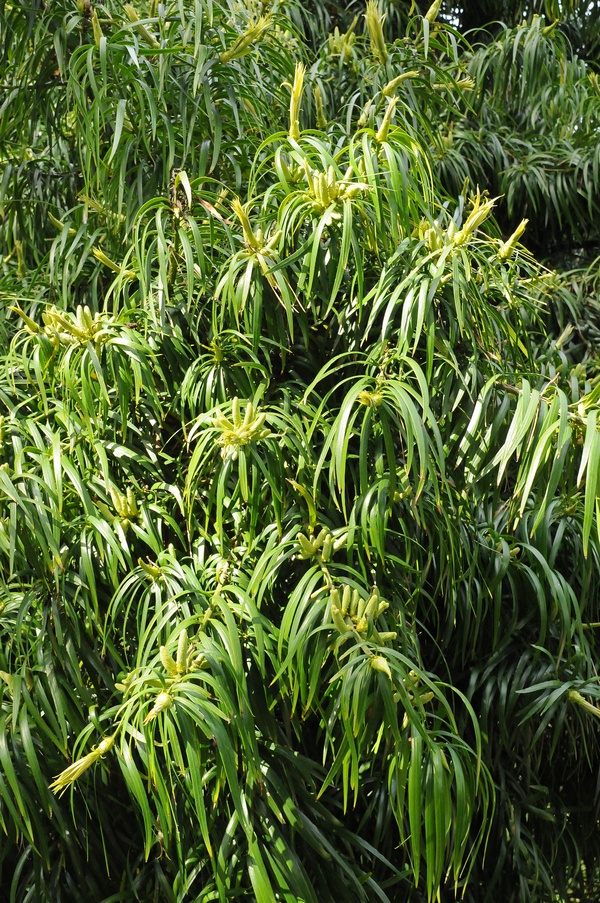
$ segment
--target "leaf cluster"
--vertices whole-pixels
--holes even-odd
[[[546,270],[523,245],[524,225],[503,233],[496,190],[505,191],[511,214],[524,211],[499,178],[503,155],[532,110],[517,97],[497,160],[471,153],[466,122],[508,114],[498,101],[528,71],[549,142],[569,116],[596,116],[588,74],[537,21],[475,52],[432,11],[385,10],[370,1],[365,17],[347,23],[329,6],[312,16],[296,1],[68,4],[60,1],[19,17],[18,3],[2,6],[13,116],[0,118],[0,233],[7,246],[0,285],[0,680],[0,870],[9,901],[195,901],[474,900],[544,901],[576,880],[582,861],[592,879],[597,860],[598,678],[596,666],[600,558],[598,374],[592,319],[580,317],[595,281]],[[530,189],[531,216],[576,223],[596,206],[596,172],[584,134],[559,138],[576,144],[591,191]],[[553,106],[542,73],[565,73],[563,107]],[[456,139],[440,148],[440,131],[453,122]]]

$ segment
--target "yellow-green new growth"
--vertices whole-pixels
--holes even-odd
[[[169,676],[169,677],[174,678],[178,676],[178,669],[177,664],[165,646],[161,644],[159,652],[159,656],[162,664]]]
[[[139,516],[139,510],[135,496],[131,487],[127,488],[125,493],[123,493],[115,487],[111,486],[109,490],[114,508],[119,518],[131,519]]]
[[[212,425],[221,433],[216,442],[222,447],[221,453],[223,457],[230,456],[233,460],[237,459],[241,447],[251,442],[255,442],[270,435],[269,430],[264,428],[267,415],[263,412],[259,413],[250,400],[247,403],[244,416],[241,415],[239,398],[235,397],[232,402],[232,420],[227,419],[222,412],[218,411],[212,419]]]
[[[313,95],[315,103],[315,117],[317,128],[324,130],[327,126],[327,119],[324,112],[322,93],[318,85],[313,88]]]
[[[300,548],[300,557],[304,560],[311,558],[317,551],[315,543],[309,539],[304,533],[298,533],[297,538]]]
[[[329,563],[333,549],[333,538],[331,533],[327,533],[323,542],[321,553],[321,559],[323,563]]]
[[[392,675],[391,670],[389,664],[387,660],[384,656],[380,655],[375,655],[370,661],[371,668],[385,674],[392,682]]]
[[[354,31],[358,22],[358,16],[355,16],[353,21],[348,31],[344,33],[340,33],[339,29],[336,25],[333,32],[329,34],[328,39],[329,51],[330,55],[339,55],[342,62],[344,62],[352,57],[353,53],[353,45],[356,41],[356,37]]]
[[[366,8],[365,17],[370,43],[372,54],[382,66],[387,61],[388,53],[383,31],[383,23],[385,19],[385,15],[380,12],[378,3],[373,0],[368,0]]]
[[[262,238],[255,234],[251,226],[249,218],[244,207],[239,198],[234,198],[231,205],[232,210],[239,220],[242,227],[245,243],[248,248],[257,251],[261,249],[262,244],[258,238]]]
[[[476,196],[473,201],[473,206],[469,215],[459,231],[454,234],[453,241],[455,245],[460,245],[468,241],[474,232],[478,229],[491,213],[495,204],[495,199],[490,199],[482,203],[480,193],[478,188]]]
[[[60,310],[54,305],[50,305],[42,314],[42,318],[44,325],[43,329],[24,312],[18,304],[9,308],[22,319],[28,332],[32,334],[44,333],[57,348],[59,344],[65,346],[78,344],[84,346],[91,342],[98,348],[111,338],[111,332],[115,324],[115,318],[106,314],[97,312],[93,316],[88,305],[77,305],[75,314]]]
[[[587,700],[582,694],[575,690],[568,690],[568,700],[578,705],[591,714],[600,718],[600,708]]]
[[[441,7],[442,0],[434,0],[433,4],[430,7],[424,17],[424,18],[429,24],[433,24],[437,18]]]
[[[142,569],[148,576],[153,583],[162,576],[163,572],[161,568],[156,565],[149,563],[144,562],[140,556],[138,559],[138,564]]]
[[[333,622],[339,633],[343,635],[351,630],[351,625],[345,617],[342,611],[342,602],[338,588],[333,587],[330,592],[330,598],[331,614]]]
[[[234,198],[231,204],[232,210],[239,220],[242,227],[244,238],[244,242],[249,252],[256,254],[261,264],[264,264],[264,268],[268,269],[267,264],[262,260],[261,253],[263,251],[269,254],[273,254],[277,245],[281,239],[282,231],[278,229],[266,242],[260,227],[254,233],[247,213],[239,198]]]
[[[509,259],[512,255],[519,239],[524,232],[528,222],[528,219],[523,219],[512,234],[507,241],[502,243],[499,249],[498,254],[499,259],[504,260]]]
[[[97,12],[94,8],[91,18],[92,29],[95,43],[96,47],[99,48],[101,40],[104,36],[100,24]]]
[[[399,75],[387,83],[382,90],[382,94],[384,97],[388,97],[392,96],[400,85],[404,82],[419,76],[420,74],[419,70],[410,70]]]
[[[122,274],[121,266],[110,258],[99,248],[92,248],[92,254],[97,260],[117,274],[122,275],[129,281],[137,280],[137,273],[133,270],[124,270]]]
[[[23,321],[27,330],[30,334],[35,334],[40,332],[40,328],[37,323],[28,316],[21,308],[17,303],[15,306],[10,306],[9,309],[18,315]]]
[[[188,672],[193,655],[189,655],[189,640],[187,630],[184,629],[179,636],[176,661],[164,645],[160,645],[159,655],[161,662],[169,677],[174,680]]]
[[[114,322],[114,318],[97,312],[93,316],[88,306],[78,305],[75,314],[62,311],[51,305],[42,314],[45,335],[63,345],[81,344],[86,346],[88,342],[93,342],[97,345],[102,344],[108,340],[109,334],[105,329]],[[29,322],[25,319],[26,324],[30,328]],[[24,320],[24,315],[17,310]]]
[[[384,402],[384,396],[380,391],[370,392],[366,390],[363,390],[357,394],[357,399],[359,403],[369,407],[378,407]]]
[[[177,673],[181,675],[187,672],[189,664],[188,660],[189,644],[189,640],[187,631],[185,628],[179,635],[176,664]]]
[[[344,584],[342,588],[334,586],[330,591],[330,600],[332,621],[341,635],[353,630],[361,637],[381,645],[396,638],[396,631],[387,631],[380,634],[375,627],[374,623],[389,607],[389,603],[380,599],[379,589],[375,585],[368,600],[362,596],[357,588],[353,588],[348,584]]]
[[[106,737],[89,753],[76,761],[58,775],[50,786],[51,791],[60,795],[99,759],[111,750],[116,738],[116,733],[111,736]]]
[[[300,131],[299,114],[302,97],[305,71],[305,65],[300,62],[296,62],[294,81],[291,87],[290,106],[290,118],[289,137],[296,141],[300,139]]]
[[[262,16],[253,24],[249,24],[245,32],[237,38],[229,49],[221,53],[220,60],[223,63],[228,63],[245,55],[251,48],[253,44],[257,42],[271,25],[271,20],[270,16]]]
[[[129,20],[137,32],[149,45],[155,49],[160,49],[160,42],[148,30],[141,22],[137,11],[131,4],[127,3],[123,8]]]
[[[347,540],[347,531],[342,532],[336,539],[327,527],[323,527],[315,537],[310,538],[300,531],[297,535],[297,538],[300,549],[300,557],[304,560],[311,558],[316,555],[320,556],[320,562],[327,563],[330,561],[332,554],[342,548],[345,544]]]
[[[314,210],[319,213],[323,213],[333,205],[337,205],[347,199],[354,199],[362,192],[367,190],[371,187],[366,183],[349,181],[354,173],[350,166],[341,180],[337,179],[335,169],[331,164],[326,172],[311,170],[307,160],[305,158],[304,166],[308,189],[307,195],[312,204]],[[341,214],[334,210],[330,213],[330,220],[340,219]]]
[[[163,691],[157,695],[154,704],[152,708],[144,720],[144,725],[155,719],[161,712],[171,707],[173,702],[173,698],[170,693]]]
[[[442,91],[448,91],[453,93],[456,88],[465,91],[472,91],[475,87],[475,82],[472,76],[466,74],[456,81],[434,82],[431,87],[435,90]]]
[[[387,140],[391,121],[398,101],[396,96],[390,98],[382,123],[376,135],[376,140],[381,143]]]

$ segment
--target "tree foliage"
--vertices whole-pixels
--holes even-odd
[[[598,239],[598,79],[557,27],[539,17],[471,41],[436,13],[391,3],[310,8],[297,2],[56,3],[3,2],[0,227],[3,248],[0,390],[0,771],[1,883],[12,901],[298,901],[551,900],[598,864],[598,687],[595,634],[600,620],[600,452],[596,285],[583,250]],[[526,248],[568,233],[569,272],[548,269]]]

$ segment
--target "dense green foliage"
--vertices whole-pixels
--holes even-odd
[[[597,291],[591,261],[598,241],[600,88],[592,64],[571,48],[581,10],[534,10],[566,18],[556,24],[537,15],[465,37],[461,15],[402,4],[180,0],[172,3],[6,2],[0,2],[0,296],[0,886],[10,903],[274,901],[553,900],[596,872],[600,853],[597,640],[600,617],[600,449]],[[538,262],[548,252],[560,272]]]

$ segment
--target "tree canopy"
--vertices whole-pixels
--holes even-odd
[[[592,893],[600,862],[597,631],[600,625],[600,457],[597,258],[600,189],[598,11],[596,3],[415,4],[396,0],[308,3],[299,0],[29,1],[0,2],[0,827],[0,883],[10,903],[274,901],[553,901]]]

